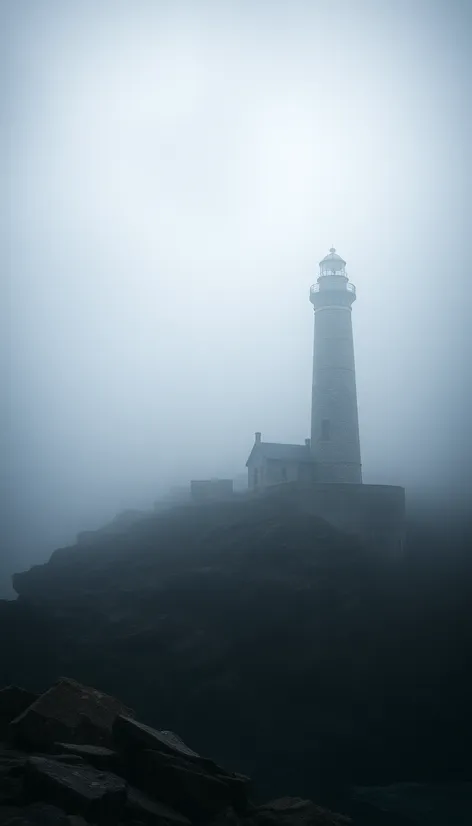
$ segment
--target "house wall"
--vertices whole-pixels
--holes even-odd
[[[265,485],[279,484],[286,482],[295,482],[299,481],[299,471],[300,463],[296,462],[288,462],[280,460],[267,460],[265,464]]]
[[[263,489],[268,485],[274,484],[274,481],[271,481],[271,474],[267,467],[267,463],[262,457],[251,461],[248,466],[248,489],[254,491]]]
[[[263,489],[270,486],[283,484],[289,482],[305,482],[310,483],[313,479],[313,465],[308,462],[285,461],[279,460],[267,460],[262,458],[252,460],[248,467],[248,486],[249,490]]]

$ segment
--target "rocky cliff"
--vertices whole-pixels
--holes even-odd
[[[216,760],[254,778],[261,799],[282,793],[314,798],[323,805],[336,805],[353,785],[463,781],[471,776],[469,697],[472,691],[470,667],[472,578],[467,556],[449,546],[449,558],[418,553],[418,548],[403,561],[388,561],[362,548],[354,538],[343,535],[322,520],[300,512],[281,492],[279,497],[239,500],[199,507],[186,506],[128,521],[117,533],[102,532],[75,547],[56,550],[48,563],[14,577],[18,601],[0,603],[0,654],[4,683],[18,683],[39,692],[64,673],[120,697],[153,727],[175,729],[186,741],[197,743]]]

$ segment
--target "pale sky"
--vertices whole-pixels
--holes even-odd
[[[465,335],[469,275],[471,98],[471,3],[447,0],[202,1],[4,0],[0,12],[7,43],[1,101],[8,149],[6,318],[9,330],[7,396],[9,414],[7,476],[11,504],[6,548],[19,559],[46,558],[56,545],[72,542],[78,530],[97,527],[124,507],[149,507],[163,488],[192,478],[242,473],[256,429],[268,440],[302,442],[310,430],[313,312],[307,297],[321,259],[333,243],[347,262],[347,270],[359,293],[353,314],[364,481],[403,484],[412,490],[454,488],[468,465],[466,418],[470,373]]]

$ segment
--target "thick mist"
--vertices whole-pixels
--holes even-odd
[[[469,194],[471,6],[465,2],[299,2],[115,2],[9,0],[0,12],[7,43],[1,105],[7,129],[8,168],[5,313],[7,329],[4,553],[7,573],[46,558],[56,546],[74,541],[77,531],[97,527],[125,507],[147,507],[168,487],[192,478],[242,473],[256,429],[268,440],[301,442],[309,435],[313,321],[308,295],[321,259],[333,243],[347,262],[347,272],[359,291],[353,314],[364,481],[404,484],[412,495],[466,504],[470,479],[470,337],[465,336],[469,283],[468,239],[472,213]]]

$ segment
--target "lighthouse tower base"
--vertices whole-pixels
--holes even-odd
[[[280,496],[295,503],[300,510],[323,518],[335,527],[347,533],[357,535],[364,544],[392,557],[398,557],[403,554],[405,547],[406,518],[405,511],[405,488],[398,486],[359,484],[325,483],[290,483],[267,488],[265,494],[273,496]]]

